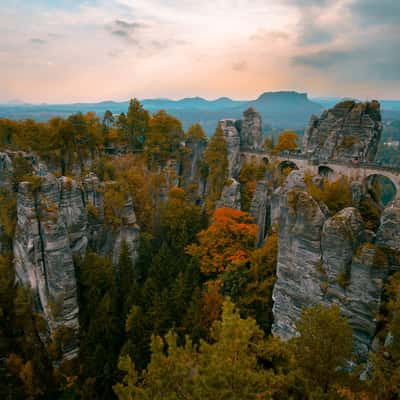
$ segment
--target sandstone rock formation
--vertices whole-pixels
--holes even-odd
[[[7,153],[1,152],[0,153],[0,187],[9,191],[10,187],[12,174],[13,170],[13,166],[12,161],[10,157]]]
[[[114,182],[108,182],[107,184],[101,183],[95,174],[90,174],[84,179],[85,195],[87,203],[87,207],[91,209],[92,218],[89,219],[88,230],[89,245],[101,255],[110,255],[114,264],[117,264],[119,258],[122,242],[126,242],[133,265],[136,261],[138,256],[139,238],[140,229],[137,223],[136,216],[134,211],[132,197],[127,197],[122,215],[122,222],[120,226],[116,227],[110,227],[106,222],[104,218],[104,192],[106,185],[114,185]]]
[[[258,181],[256,187],[251,204],[249,212],[253,218],[258,227],[256,243],[256,246],[260,246],[262,243],[271,225],[271,201],[273,185],[273,178],[271,174],[267,174],[263,180]]]
[[[44,317],[48,330],[45,340],[61,326],[67,327],[76,332],[79,328],[78,312],[77,285],[75,274],[74,257],[83,258],[89,245],[100,254],[110,256],[114,264],[118,263],[122,242],[126,241],[133,266],[138,256],[139,228],[137,224],[132,199],[128,197],[122,212],[122,221],[119,227],[112,227],[104,220],[104,186],[93,173],[86,177],[82,186],[69,177],[57,178],[50,173],[46,173],[46,167],[42,166],[42,177],[34,175],[30,181],[22,182],[18,185],[16,213],[17,219],[12,248],[17,281],[32,292],[36,311]],[[63,357],[72,358],[77,355],[78,348],[76,340],[72,340],[63,349]],[[12,166],[7,157],[3,157],[4,175],[12,172]]]
[[[76,331],[79,327],[78,314],[77,286],[73,259],[73,255],[81,255],[85,253],[88,240],[86,234],[87,216],[83,201],[83,194],[81,189],[75,182],[64,177],[56,179],[53,175],[49,174],[41,179],[40,185],[36,187],[30,182],[20,182],[17,198],[17,223],[13,247],[15,268],[18,281],[26,287],[30,288],[35,298],[35,304],[38,312],[42,313],[48,325],[50,332],[55,331],[59,326],[63,325]],[[64,350],[64,356],[70,358],[76,356],[77,350],[76,345]]]
[[[206,184],[206,180],[201,169],[201,167],[203,160],[203,154],[207,146],[207,140],[190,138],[185,143],[187,154],[183,162],[183,168],[182,166],[183,173],[182,184],[185,188],[196,191],[194,201],[200,204],[205,194]]]
[[[279,241],[277,272],[277,279],[273,293],[274,304],[273,309],[274,318],[273,333],[285,339],[296,336],[296,323],[300,317],[302,309],[317,304],[331,305],[336,304],[340,306],[343,315],[347,316],[353,330],[354,346],[357,355],[364,360],[370,348],[377,328],[376,316],[379,312],[383,289],[392,265],[397,262],[390,259],[390,255],[385,249],[389,248],[398,255],[398,245],[396,240],[400,218],[400,209],[392,204],[384,210],[376,238],[365,230],[363,221],[357,208],[346,208],[332,216],[327,213],[323,204],[318,204],[307,192],[303,186],[299,171],[293,171],[288,177],[285,185],[274,193],[275,199],[272,203],[272,211],[279,223]]]
[[[216,208],[220,208],[224,207],[236,209],[240,209],[241,205],[240,200],[240,183],[235,180],[231,178],[229,184],[225,185],[220,200],[218,200],[216,204]]]
[[[229,176],[236,179],[240,171],[240,136],[236,124],[236,120],[232,119],[224,119],[219,122],[220,126],[224,133],[228,146]]]
[[[382,130],[380,107],[379,102],[375,101],[363,103],[358,103],[354,101],[344,101],[337,104],[334,108],[324,111],[321,117],[312,116],[308,126],[305,131],[303,141],[302,152],[319,159],[348,161],[356,159],[360,161],[370,162],[374,160],[377,150]]]
[[[250,150],[257,150],[261,149],[262,143],[262,124],[261,115],[253,108],[251,107],[243,113],[244,118],[240,122],[240,129],[239,129],[241,141],[241,147],[242,151]]]
[[[261,115],[252,107],[243,112],[243,119],[239,120],[231,119],[222,119],[219,123],[224,132],[228,145],[229,172],[231,177],[237,179],[240,169],[240,151],[254,151],[261,150],[262,146],[262,124]]]

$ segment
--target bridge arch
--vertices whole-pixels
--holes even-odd
[[[383,207],[385,207],[399,195],[397,186],[395,182],[383,172],[378,171],[368,174],[363,180],[363,184],[364,188],[369,195],[379,204]]]
[[[277,168],[280,174],[283,174],[285,171],[290,170],[288,171],[295,170],[299,170],[299,168],[296,164],[296,163],[290,160],[284,160],[278,164]]]
[[[335,171],[330,167],[326,165],[319,165],[318,168],[318,175],[322,176],[323,177],[331,178],[335,175]]]

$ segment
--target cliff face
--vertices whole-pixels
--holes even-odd
[[[240,144],[241,138],[236,124],[236,120],[232,119],[224,119],[219,122],[222,130],[223,130],[228,147],[229,176],[236,179],[238,177],[240,170]]]
[[[122,243],[125,241],[128,248],[130,257],[134,266],[138,256],[139,236],[140,230],[136,220],[136,216],[133,207],[133,202],[131,197],[127,198],[121,215],[122,223],[117,227],[110,226],[105,219],[105,205],[104,192],[107,186],[113,186],[114,182],[103,183],[98,180],[97,176],[93,174],[89,174],[84,180],[85,196],[88,208],[92,210],[92,216],[89,220],[88,229],[88,236],[90,247],[95,250],[98,254],[111,256],[114,265],[118,263]]]
[[[241,193],[240,192],[240,183],[235,180],[236,179],[231,178],[229,184],[225,185],[225,186],[222,192],[221,197],[216,203],[216,208],[221,208],[225,207],[235,209],[240,209],[241,205],[240,198]]]
[[[324,112],[320,118],[313,116],[310,121],[304,136],[302,150],[305,153],[320,159],[347,160],[357,159],[361,161],[374,161],[382,131],[382,127],[379,102],[375,101],[364,103],[357,103],[353,101],[345,101],[338,104],[333,108]]]
[[[47,333],[40,333],[45,341],[62,326],[76,333],[79,329],[77,287],[74,259],[84,257],[89,246],[100,254],[109,256],[116,266],[123,241],[127,243],[133,266],[137,258],[139,231],[133,207],[132,199],[128,198],[122,211],[122,221],[119,227],[111,227],[104,218],[104,186],[94,174],[89,175],[82,186],[69,177],[57,177],[45,171],[45,166],[37,164],[34,169],[40,168],[41,177],[34,175],[31,180],[20,182],[16,189],[16,223],[15,232],[12,242],[12,250],[17,282],[23,286],[31,290],[35,309],[44,319],[47,325]],[[11,182],[13,173],[12,160],[6,153],[0,159],[0,173],[2,177],[3,190],[5,185],[9,194],[13,193]],[[72,339],[63,349],[63,357],[72,358],[77,355],[78,347],[76,340]],[[11,250],[2,247],[0,251],[5,252]]]
[[[241,123],[240,129],[241,145],[241,150],[257,150],[261,149],[262,143],[262,123],[261,116],[255,109],[251,107],[245,111],[243,115],[244,117]]]
[[[353,332],[355,351],[363,359],[369,350],[377,328],[376,316],[379,312],[384,285],[392,267],[388,253],[388,249],[393,253],[398,253],[397,241],[392,238],[397,237],[400,218],[400,207],[392,205],[383,211],[381,222],[376,239],[365,231],[363,221],[357,209],[352,207],[344,209],[330,217],[322,204],[318,204],[299,183],[299,171],[294,171],[288,176],[286,185],[275,192],[275,201],[273,209],[279,224],[279,242],[277,272],[277,280],[273,293],[274,305],[273,310],[274,318],[273,333],[285,339],[296,335],[295,323],[299,320],[302,309],[316,304],[339,305],[344,315],[348,317]]]
[[[248,108],[243,114],[243,119],[238,120],[232,119],[222,119],[219,123],[224,132],[228,147],[229,171],[230,177],[237,179],[240,171],[240,163],[241,165],[240,154],[241,151],[254,151],[261,150],[262,146],[262,124],[261,115],[253,108]]]
[[[271,224],[271,213],[272,191],[274,184],[272,175],[268,173],[263,180],[257,181],[256,187],[251,204],[249,212],[253,218],[258,227],[256,243],[257,246],[261,246],[264,239]]]
[[[202,139],[190,139],[185,142],[186,155],[184,159],[182,168],[183,170],[182,185],[186,188],[194,192],[194,199],[197,203],[202,202],[205,192],[206,181],[203,175],[201,168],[204,152],[207,147],[207,141]]]
[[[64,177],[58,179],[49,174],[41,180],[40,187],[27,182],[19,183],[17,198],[17,223],[13,245],[14,261],[17,278],[22,285],[31,289],[35,300],[35,305],[38,312],[42,313],[51,332],[63,325],[75,330],[79,329],[78,314],[77,287],[73,259],[74,255],[84,255],[88,241],[86,232],[87,224],[87,214],[84,205],[82,191],[75,182]],[[77,354],[77,346],[66,349],[65,356],[70,358]]]

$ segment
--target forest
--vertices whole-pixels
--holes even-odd
[[[379,315],[380,335],[388,337],[384,345],[369,353],[368,359],[361,361],[354,356],[352,329],[338,306],[316,305],[303,310],[296,328],[298,336],[285,341],[271,334],[273,301],[272,292],[276,278],[279,226],[271,225],[262,243],[257,243],[257,224],[249,213],[257,182],[266,174],[277,174],[276,166],[251,160],[241,165],[238,179],[241,193],[241,210],[217,206],[229,178],[228,144],[219,125],[209,140],[199,123],[184,131],[179,120],[162,110],[150,115],[136,99],[132,99],[126,112],[116,116],[107,110],[102,118],[93,113],[77,113],[65,118],[52,117],[48,122],[0,120],[0,150],[13,153],[12,190],[0,189],[1,258],[0,268],[0,399],[198,400],[203,399],[228,400],[294,399],[392,400],[400,397],[400,272],[394,273],[387,282]],[[104,216],[94,206],[87,205],[88,221],[103,223],[111,233],[121,226],[127,198],[131,199],[140,231],[136,259],[132,260],[128,243],[123,242],[117,262],[89,244],[84,256],[73,259],[79,308],[79,329],[75,331],[61,324],[49,334],[43,315],[30,289],[21,285],[16,276],[12,248],[16,231],[17,195],[21,182],[28,182],[35,197],[41,186],[40,162],[57,177],[64,176],[81,184],[88,174],[95,174],[103,185]],[[317,185],[309,176],[305,182],[313,198],[326,204],[332,213],[351,205],[350,184],[345,178]],[[266,139],[265,147],[270,153],[296,150],[298,139],[294,132],[283,132],[276,143]],[[372,231],[379,222],[379,213],[371,202],[364,202],[360,213]],[[191,161],[197,148],[204,149],[196,164],[196,180],[192,180]],[[76,357],[64,358],[65,349],[75,346],[79,349]],[[289,167],[276,180],[283,181],[290,171]],[[50,311],[56,316],[58,304],[54,300]],[[34,172],[31,155],[39,166]]]

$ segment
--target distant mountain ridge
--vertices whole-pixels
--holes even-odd
[[[217,123],[221,118],[241,118],[242,114],[248,107],[252,107],[261,113],[264,129],[272,127],[278,129],[288,129],[303,130],[308,123],[312,114],[320,115],[323,109],[331,107],[342,99],[329,97],[310,99],[307,94],[293,91],[279,91],[277,92],[264,92],[257,98],[253,100],[234,100],[228,97],[222,97],[212,100],[208,100],[201,97],[191,97],[175,100],[163,98],[145,99],[141,100],[144,107],[153,113],[159,110],[164,109],[181,120],[185,129],[194,123],[200,123],[210,136],[214,131]],[[27,104],[21,101],[15,101],[0,106],[0,118],[22,119],[29,118],[43,121],[55,116],[66,117],[72,113],[94,111],[101,117],[105,111],[109,110],[115,114],[128,111],[129,101],[105,101],[94,103],[51,104]],[[390,119],[400,119],[400,101],[392,100],[381,100],[383,116]]]
[[[175,116],[181,120],[185,129],[194,123],[200,123],[208,134],[212,134],[218,121],[223,118],[240,118],[242,114],[248,107],[252,107],[261,113],[263,119],[264,127],[272,127],[280,129],[288,128],[301,130],[306,126],[312,114],[320,114],[323,108],[320,104],[310,100],[306,93],[300,93],[292,91],[282,91],[278,92],[264,92],[255,100],[236,100],[226,97],[221,97],[213,100],[209,100],[199,97],[192,97],[175,100],[159,98],[141,100],[144,107],[152,113],[162,109]],[[32,118],[36,120],[46,120],[55,116],[65,117],[73,113],[93,111],[101,116],[107,109],[116,114],[127,111],[129,102],[104,101],[96,103],[50,104],[33,105],[29,104],[12,104],[0,105],[0,117],[16,119]]]

